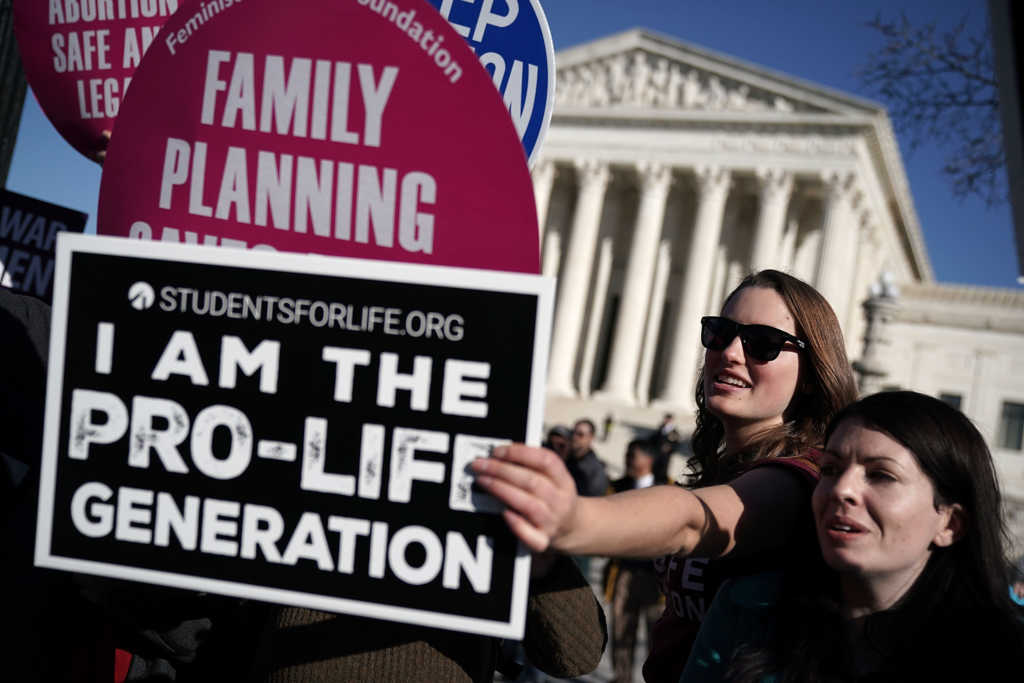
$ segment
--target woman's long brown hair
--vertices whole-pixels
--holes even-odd
[[[795,335],[806,342],[798,387],[783,416],[784,424],[763,433],[739,453],[723,453],[725,430],[720,420],[708,411],[704,394],[704,368],[698,373],[696,392],[697,413],[696,428],[691,440],[693,455],[688,464],[698,486],[719,484],[732,479],[749,461],[787,454],[798,454],[809,448],[823,445],[826,427],[837,412],[857,398],[857,390],[838,319],[825,298],[811,286],[792,276],[776,270],[764,270],[747,276],[730,294],[723,305],[723,310],[737,293],[748,287],[759,287],[773,290],[780,295],[795,320]]]

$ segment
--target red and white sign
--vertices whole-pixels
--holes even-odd
[[[537,219],[530,176],[521,144],[500,95],[465,42],[426,0],[210,0],[187,3],[171,18],[139,68],[108,153],[101,186],[98,216],[99,233],[147,239],[293,251],[535,273],[539,266]]]
[[[177,9],[179,0],[13,0],[14,29],[27,79],[47,116],[63,137],[80,152],[90,157],[105,147],[102,131],[111,131],[132,76],[142,57],[163,24]]]

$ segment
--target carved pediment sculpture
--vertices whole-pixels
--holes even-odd
[[[640,50],[621,54],[559,69],[557,75],[556,104],[564,106],[602,107],[613,105],[671,109],[750,112],[763,111],[791,112],[805,107],[779,95],[696,69],[691,66]]]

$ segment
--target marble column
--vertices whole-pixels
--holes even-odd
[[[648,313],[655,262],[672,174],[671,168],[661,164],[645,162],[638,165],[641,193],[616,324],[612,339],[612,348],[607,378],[597,398],[636,403],[635,389],[645,322]]]
[[[711,284],[709,288],[708,297],[704,310],[717,312],[720,308],[725,297],[729,292],[728,285],[731,258],[736,234],[740,226],[741,202],[737,201],[726,202],[719,239],[714,254],[714,263],[711,269]]]
[[[792,198],[790,204],[786,224],[779,249],[779,268],[785,272],[793,273],[795,268],[796,243],[800,228],[800,222],[799,217],[803,203],[797,198]]]
[[[749,270],[741,260],[735,259],[730,261],[726,273],[725,285],[718,308],[706,308],[705,310],[709,312],[718,313],[725,304],[726,297],[737,288]]]
[[[858,200],[854,175],[850,173],[830,173],[824,176],[826,193],[821,232],[821,240],[815,279],[816,287],[832,306],[841,325],[845,327],[854,257],[853,242],[857,235],[857,225],[852,214]]]
[[[568,248],[559,284],[549,368],[548,394],[559,396],[574,396],[573,379],[592,267],[605,192],[611,176],[608,164],[587,159],[576,164],[579,188]]]
[[[538,162],[531,171],[538,220],[539,238],[543,242],[548,210],[553,186],[556,175],[556,168],[554,162],[549,159],[543,159]]]
[[[673,337],[673,344],[667,370],[668,382],[657,402],[660,407],[692,410],[696,371],[699,358],[699,340],[700,318],[704,313],[710,287],[713,258],[721,233],[724,209],[731,185],[730,170],[718,167],[697,168],[698,201],[693,236],[688,254],[679,310]]]
[[[601,237],[598,252],[598,256],[589,321],[583,340],[579,378],[579,395],[589,397],[593,381],[593,373],[610,284],[613,261],[614,242],[611,235]]]
[[[561,249],[562,237],[561,232],[557,229],[553,229],[548,231],[544,237],[542,255],[542,274],[546,276],[557,278],[561,259]]]
[[[821,237],[821,230],[819,225],[806,231],[795,252],[791,271],[795,276],[813,286],[816,273]]]
[[[756,174],[758,183],[760,204],[758,222],[755,230],[750,261],[750,270],[754,272],[769,268],[780,268],[780,248],[785,223],[786,213],[793,187],[793,177],[790,172],[773,169],[759,169]]]
[[[639,370],[639,378],[637,384],[637,394],[640,404],[646,404],[649,400],[653,365],[660,340],[659,336],[665,304],[666,290],[671,270],[671,261],[672,243],[667,239],[660,242],[656,258],[655,272],[650,304],[650,310],[646,326]]]
[[[714,257],[714,262],[711,271],[711,284],[709,290],[709,297],[706,310],[711,311],[718,311],[725,294],[725,285],[728,275],[729,260],[727,248],[723,241],[716,246]]]
[[[862,310],[862,304],[869,294],[868,290],[873,277],[872,272],[875,266],[874,246],[875,238],[870,213],[865,210],[861,215],[861,221],[857,231],[856,246],[856,257],[851,284],[847,323],[848,337],[848,354],[852,357],[858,357],[861,352],[866,323]]]

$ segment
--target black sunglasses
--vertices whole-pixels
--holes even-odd
[[[744,325],[724,317],[706,316],[701,319],[702,330],[701,335],[701,343],[705,348],[715,351],[722,351],[739,335],[745,353],[757,361],[768,362],[778,357],[786,342],[790,342],[800,349],[806,349],[806,342],[786,332],[770,326],[757,324]]]

